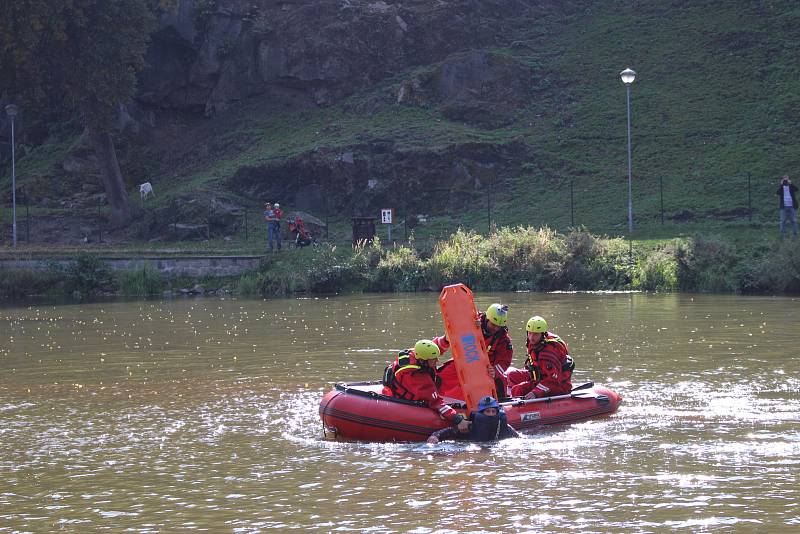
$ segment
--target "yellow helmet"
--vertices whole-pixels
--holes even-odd
[[[415,357],[418,360],[431,360],[438,359],[441,353],[438,346],[430,340],[423,339],[416,342],[414,347]]]
[[[527,332],[539,333],[543,333],[547,331],[547,323],[543,317],[537,316],[532,316],[528,321],[526,325]]]
[[[488,321],[499,327],[506,327],[508,320],[508,306],[495,303],[490,305],[485,314]]]

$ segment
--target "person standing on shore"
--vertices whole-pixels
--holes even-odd
[[[265,221],[267,225],[267,230],[268,234],[267,239],[268,247],[270,252],[272,251],[273,233],[273,222],[275,219],[275,213],[271,203],[266,201],[265,205],[263,215]]]
[[[780,234],[782,239],[785,232],[785,224],[787,219],[791,222],[793,230],[793,235],[796,239],[798,233],[797,216],[796,211],[798,207],[798,202],[796,198],[797,186],[791,183],[788,175],[784,175],[781,180],[781,183],[776,193],[780,200]]]
[[[277,250],[281,250],[282,240],[280,228],[280,224],[283,216],[283,212],[278,203],[274,203],[273,206],[274,217],[272,223],[272,232],[276,240]],[[272,239],[270,236],[270,249],[272,246]]]

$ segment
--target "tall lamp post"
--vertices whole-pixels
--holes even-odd
[[[620,73],[621,81],[626,85],[627,93],[627,121],[628,175],[628,226],[629,234],[633,234],[633,221],[632,198],[632,167],[631,144],[631,122],[630,99],[630,88],[636,77],[636,72],[629,68],[627,68]]]
[[[16,203],[16,190],[15,167],[15,118],[18,112],[18,107],[14,104],[8,104],[5,109],[8,116],[11,120],[11,134],[12,156],[12,237],[12,246],[16,249],[17,241]]]

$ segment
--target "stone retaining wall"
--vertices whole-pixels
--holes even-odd
[[[204,257],[150,257],[128,258],[99,257],[110,269],[118,271],[128,271],[142,269],[146,264],[165,274],[181,274],[195,277],[206,276],[227,276],[236,275],[258,267],[263,257],[259,256],[208,256]],[[63,259],[53,260],[25,259],[1,259],[0,264],[0,269],[43,270],[54,264],[65,266],[69,264],[74,260]]]

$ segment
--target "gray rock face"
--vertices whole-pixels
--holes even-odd
[[[370,145],[352,147],[346,160],[339,151],[322,149],[304,154],[286,161],[254,167],[242,167],[226,181],[229,189],[250,198],[276,201],[318,214],[337,213],[346,206],[349,215],[361,215],[374,212],[377,206],[399,207],[405,203],[414,203],[416,211],[439,211],[443,209],[456,209],[479,198],[484,198],[488,189],[502,186],[500,177],[509,171],[509,161],[519,160],[526,149],[522,143],[499,145],[476,144],[453,147],[447,150],[381,151]],[[374,180],[374,187],[369,187],[370,180]]]
[[[489,22],[502,20],[501,13],[520,11],[522,4],[503,0],[467,0],[453,1],[409,0],[404,2],[349,0],[180,0],[176,12],[163,15],[147,56],[148,67],[140,77],[138,100],[151,106],[203,112],[210,115],[236,101],[256,94],[276,99],[301,96],[304,102],[325,106],[362,88],[371,86],[410,67],[437,62],[456,52],[469,50],[491,43],[502,30],[502,24],[493,28]],[[457,96],[486,83],[479,71],[488,68],[488,83],[510,77],[499,59],[476,53],[442,67],[436,89],[443,96],[453,94]]]
[[[413,76],[400,83],[396,100],[399,104],[418,105],[438,104],[449,119],[480,123],[485,126],[500,125],[511,119],[515,110],[529,102],[532,96],[531,84],[534,74],[529,67],[524,66],[507,56],[475,50],[449,57],[434,69]]]

